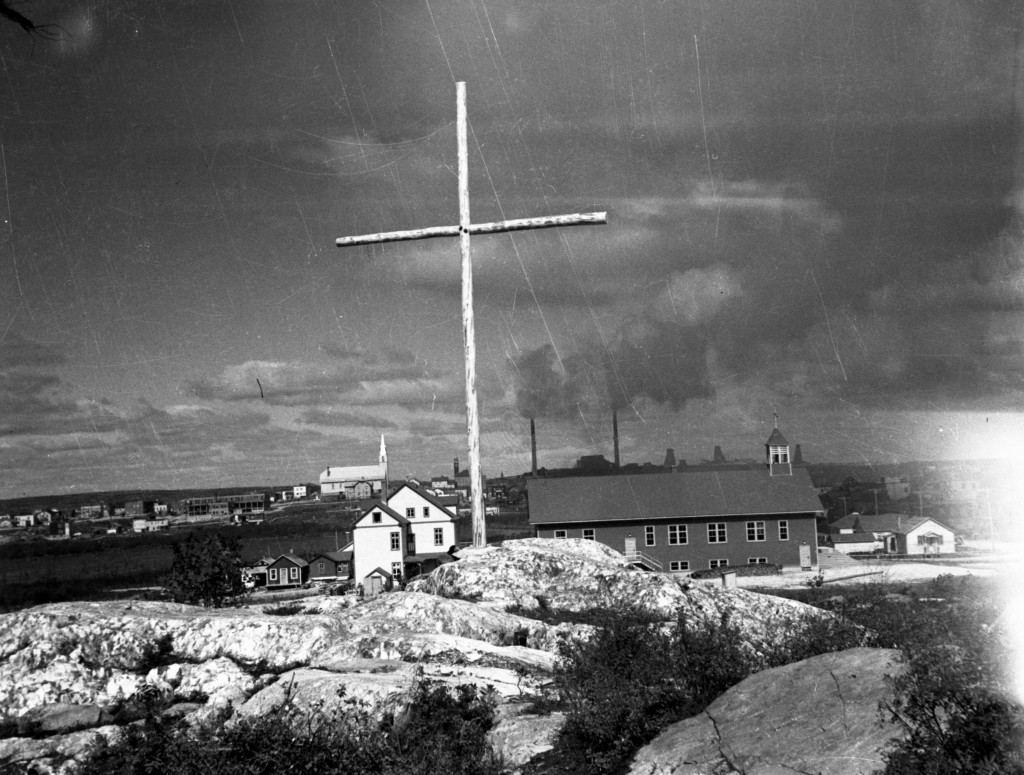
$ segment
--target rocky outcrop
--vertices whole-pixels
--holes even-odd
[[[591,628],[578,624],[549,624],[506,611],[509,606],[559,608],[579,611],[596,607],[633,605],[671,621],[679,610],[689,617],[729,617],[746,632],[752,645],[769,637],[778,623],[799,615],[822,615],[796,603],[744,591],[699,585],[689,588],[671,576],[637,571],[615,552],[593,541],[529,539],[462,553],[460,559],[409,585],[408,590],[366,599],[320,596],[290,602],[285,616],[275,603],[257,605],[258,595],[246,607],[213,610],[161,602],[56,604],[0,616],[0,727],[9,737],[0,742],[0,764],[62,758],[84,740],[113,735],[117,725],[136,718],[143,697],[155,698],[196,722],[214,715],[259,715],[286,697],[299,707],[328,706],[343,696],[360,700],[377,712],[396,709],[407,700],[414,682],[424,677],[453,686],[463,682],[492,687],[503,702],[516,706],[517,714],[502,716],[505,731],[496,738],[512,758],[549,745],[559,717],[520,718],[518,713],[551,676],[560,641],[587,637]],[[47,711],[68,720],[66,726],[44,727]]]
[[[669,727],[636,755],[629,775],[707,775],[740,771],[746,775],[776,775],[780,773],[814,773],[818,775],[867,775],[884,767],[881,752],[886,744],[900,735],[896,726],[883,720],[878,703],[893,697],[889,678],[900,669],[891,650],[861,648],[819,656],[752,675],[723,694],[701,714]]]

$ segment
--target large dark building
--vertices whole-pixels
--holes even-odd
[[[757,563],[777,564],[785,568],[817,568],[816,518],[824,512],[806,468],[792,468],[788,443],[776,427],[765,446],[765,464],[721,470],[705,470],[655,475],[623,475],[537,479],[529,481],[530,521],[538,537],[594,539],[622,552],[637,564],[653,570],[684,572]]]

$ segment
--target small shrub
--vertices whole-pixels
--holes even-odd
[[[748,577],[775,575],[779,575],[783,572],[781,566],[774,564],[756,563],[752,564],[733,566],[729,566],[725,568],[697,570],[690,574],[691,578],[700,580],[705,579],[714,579],[720,577],[724,571],[735,571],[737,576]]]
[[[143,646],[137,669],[141,673],[146,674],[152,669],[168,665],[173,663],[173,637],[171,633],[166,633]]]
[[[264,609],[265,614],[280,616],[289,616],[306,612],[302,605],[296,604],[283,604],[272,608]]]

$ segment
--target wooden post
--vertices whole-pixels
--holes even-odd
[[[460,218],[459,223],[462,275],[462,306],[465,364],[465,378],[471,509],[474,547],[486,546],[486,515],[483,503],[482,480],[479,439],[479,422],[476,386],[475,322],[473,312],[473,286],[470,235],[470,215],[468,169],[468,139],[465,82],[457,82],[457,131],[459,202]]]
[[[338,238],[335,243],[339,247],[459,235],[460,241],[462,272],[462,303],[465,367],[466,402],[473,546],[480,547],[486,546],[486,529],[480,451],[479,412],[476,385],[475,327],[473,313],[472,264],[470,234],[490,234],[574,225],[607,224],[607,212],[597,212],[519,219],[477,224],[470,223],[468,172],[468,137],[465,82],[456,82],[459,208],[459,223],[455,226],[439,226],[412,230],[385,232]]]

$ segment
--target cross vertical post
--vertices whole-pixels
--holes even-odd
[[[457,82],[457,130],[459,207],[460,211],[459,230],[460,234],[462,310],[464,342],[467,427],[469,454],[470,488],[473,547],[486,546],[486,513],[484,508],[479,439],[479,408],[476,390],[475,322],[473,312],[473,290],[470,236],[470,215],[468,169],[468,131],[466,111],[466,91],[464,82]]]
[[[467,423],[470,470],[470,491],[473,547],[486,546],[486,529],[480,453],[479,411],[476,387],[475,325],[473,311],[472,263],[470,234],[490,234],[574,225],[607,224],[607,212],[595,212],[508,220],[477,224],[471,224],[469,202],[468,149],[468,133],[465,82],[456,82],[457,115],[459,221],[457,225],[378,233],[336,238],[336,246],[341,247],[447,236],[460,236],[461,272]]]

